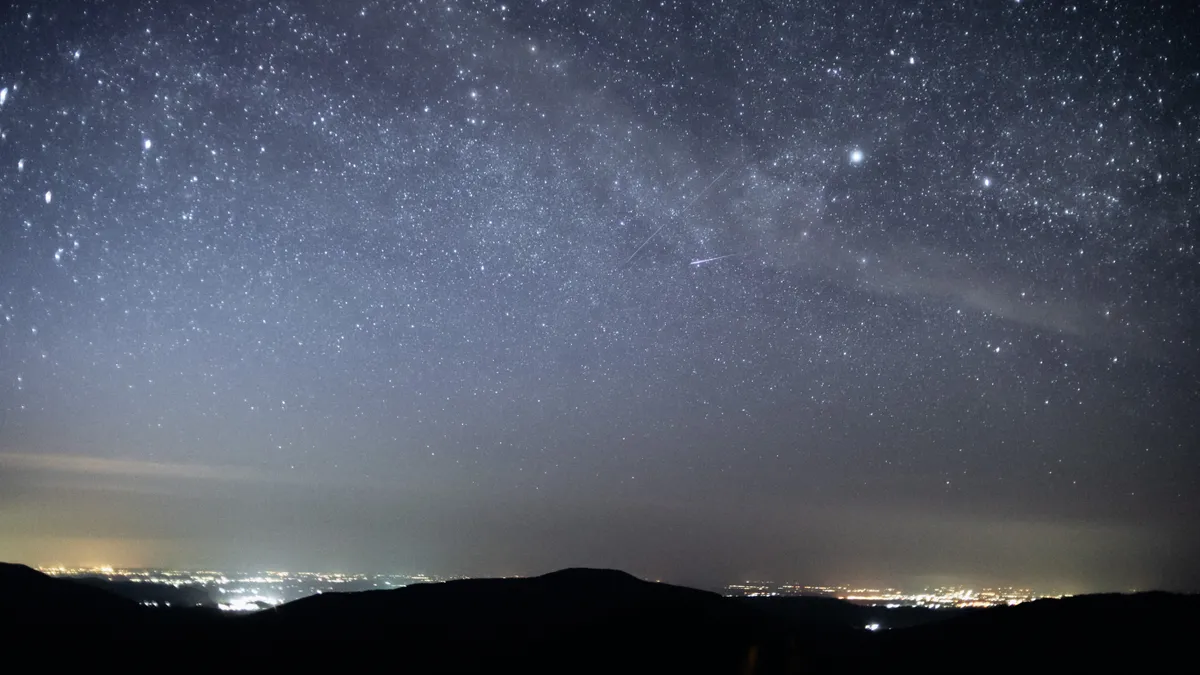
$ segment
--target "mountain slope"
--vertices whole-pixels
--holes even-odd
[[[341,669],[374,668],[380,661],[411,672],[591,672],[788,673],[903,668],[937,672],[1027,666],[1055,670],[1159,670],[1186,659],[1200,627],[1200,597],[1155,593],[1086,596],[939,615],[931,622],[873,633],[860,629],[861,621],[882,611],[824,598],[736,599],[694,589],[643,581],[613,570],[571,569],[531,578],[466,580],[416,585],[394,590],[322,594],[248,616],[233,617],[197,610],[149,609],[96,587],[47,576],[24,566],[0,564],[0,636],[12,654],[41,655],[38,639],[52,629],[74,644],[99,636],[106,640],[109,654],[151,656],[171,663],[205,656],[248,666],[306,667],[335,658]],[[92,660],[104,651],[72,650],[67,656]]]
[[[403,648],[410,665],[441,670],[470,670],[500,663],[523,669],[599,667],[633,669],[679,667],[707,672],[735,672],[750,653],[780,651],[782,634],[774,632],[775,624],[759,613],[713,593],[664,584],[646,582],[613,570],[570,569],[534,578],[465,580],[415,585],[395,590],[312,596],[244,619],[239,628],[256,637],[334,641],[387,642]]]
[[[986,655],[1015,662],[1035,663],[1040,667],[1111,670],[1115,668],[1154,669],[1189,657],[1192,642],[1200,635],[1200,596],[1153,592],[1132,594],[1105,594],[1043,600],[968,613],[945,621],[881,633],[874,652],[883,661],[914,661],[922,655],[937,654],[939,662],[959,664],[976,663]]]
[[[129,620],[141,614],[141,607],[135,603],[103,590],[71,580],[51,577],[24,565],[0,563],[0,590],[3,602],[3,613],[10,620],[33,624],[87,623]]]

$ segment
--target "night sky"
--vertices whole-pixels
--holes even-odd
[[[535,574],[570,565],[619,567],[643,576],[707,586],[750,578],[822,583],[1014,583],[1061,591],[1200,588],[1200,46],[1196,3],[991,0],[916,2],[284,2],[20,2],[0,14],[0,558],[17,562],[493,575]]]

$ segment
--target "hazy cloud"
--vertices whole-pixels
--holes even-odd
[[[132,459],[107,458],[60,454],[9,453],[0,453],[0,469],[107,476],[146,478],[165,478],[169,479],[268,482],[276,480],[274,476],[265,472],[239,466],[171,463]]]
[[[1078,336],[1096,335],[1106,332],[1100,321],[1100,311],[1087,311],[1084,301],[1031,297],[1019,290],[1014,274],[996,270],[989,270],[947,254],[920,247],[911,246],[866,259],[860,279],[863,286],[869,290],[898,295],[943,298],[956,307],[984,313],[1036,328]]]

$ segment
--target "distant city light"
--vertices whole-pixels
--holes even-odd
[[[985,588],[980,590],[958,587],[942,587],[913,592],[890,588],[883,589],[839,586],[813,586],[790,583],[777,584],[770,582],[747,581],[741,584],[733,584],[726,587],[726,595],[750,597],[811,596],[835,597],[852,603],[885,607],[891,609],[907,606],[936,609],[945,608],[979,608],[1003,605],[1014,605],[1042,598],[1059,598],[1064,596],[1038,594],[1028,589],[1014,588]]]
[[[227,603],[221,603],[217,606],[224,611],[242,612],[257,611],[264,608],[264,605],[269,606],[275,606],[282,604],[283,600],[261,596],[251,596],[247,597],[237,598]]]
[[[41,567],[41,571],[52,576],[76,577],[99,576],[108,580],[162,585],[203,590],[220,609],[230,612],[257,611],[310,596],[333,592],[395,589],[417,583],[438,582],[460,577],[445,577],[423,574],[352,574],[336,572],[287,572],[275,570],[234,573],[206,570],[125,569],[106,565],[90,567]],[[856,604],[885,607],[891,609],[902,607],[947,608],[978,608],[1018,604],[1042,598],[1061,598],[1063,595],[1045,595],[1021,588],[994,588],[936,587],[914,592],[891,588],[867,588],[855,586],[820,586],[760,581],[747,581],[725,586],[725,595],[747,597],[820,596],[835,598]],[[868,630],[882,630],[882,625],[873,622],[864,627]]]
[[[265,571],[230,573],[208,570],[123,569],[105,565],[92,567],[41,567],[41,571],[51,576],[74,577],[100,577],[107,580],[195,589],[202,591],[218,609],[232,613],[250,612],[273,608],[284,603],[328,592],[348,592],[400,588],[411,584],[441,581],[450,578],[421,574],[350,574],[334,572],[297,572]],[[141,603],[149,607],[171,606],[169,602],[158,600],[146,600]]]
[[[879,623],[874,622],[866,624],[865,629],[872,632],[877,631],[881,629],[881,625]]]

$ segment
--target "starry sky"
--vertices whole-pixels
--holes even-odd
[[[1200,588],[1200,360],[1200,63],[1195,3],[1055,2],[1040,0],[713,2],[193,2],[13,2],[0,16],[0,558],[36,564],[170,565],[460,574],[534,574],[569,565],[614,566],[645,576],[708,586],[755,577],[816,583],[1015,583],[1059,591]]]

